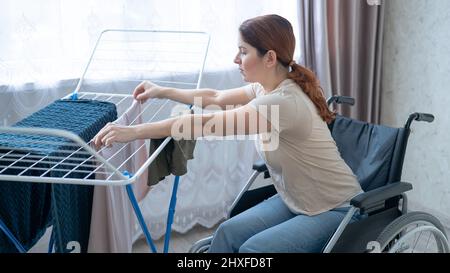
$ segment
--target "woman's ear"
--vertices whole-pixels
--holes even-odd
[[[265,61],[266,67],[270,68],[271,67],[275,66],[277,63],[277,56],[275,51],[274,50],[270,50],[266,52],[265,57]]]

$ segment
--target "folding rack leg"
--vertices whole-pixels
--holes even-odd
[[[142,214],[135,196],[133,192],[132,186],[133,185],[130,184],[126,185],[126,190],[131,203],[141,228],[146,238],[146,240],[151,249],[153,253],[157,253],[157,250],[153,242],[150,234],[143,218]],[[124,172],[124,176],[125,175],[131,178],[133,176],[127,172]]]
[[[15,237],[12,233],[7,227],[1,219],[0,220],[0,228],[14,245],[15,245],[16,249],[21,253],[25,253],[27,252],[23,246],[21,244]]]
[[[54,236],[53,238],[54,232],[53,234],[53,229],[52,227],[52,231],[51,233],[49,242],[48,247],[48,253],[52,253],[53,252],[54,240]]]
[[[179,182],[179,176],[176,176],[174,182],[169,208],[167,221],[165,237],[164,248],[164,253],[168,253],[169,242],[170,240],[171,228],[173,221],[175,211],[177,190]]]

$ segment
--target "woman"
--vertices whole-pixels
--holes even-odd
[[[318,81],[313,72],[295,63],[293,59],[295,40],[291,24],[284,18],[277,15],[266,15],[247,20],[239,28],[240,35],[238,45],[239,51],[234,60],[238,65],[244,80],[251,83],[243,87],[219,92],[211,89],[185,90],[161,87],[146,81],[137,86],[133,94],[136,99],[145,101],[150,98],[166,98],[187,104],[199,104],[203,107],[217,105],[224,109],[231,105],[233,109],[200,115],[185,115],[153,123],[127,127],[110,124],[100,131],[93,141],[97,145],[109,145],[114,142],[125,142],[140,138],[159,138],[174,135],[179,132],[185,137],[198,137],[202,135],[270,134],[271,140],[276,139],[275,146],[270,147],[258,137],[256,141],[256,148],[267,165],[277,191],[276,195],[248,210],[222,223],[214,235],[209,252],[320,252],[349,209],[349,200],[362,191],[356,177],[340,156],[335,143],[326,125],[334,119],[334,113],[329,110]],[[232,122],[232,130],[206,130],[208,120],[217,120],[226,128],[230,127],[230,120],[234,120],[244,118],[246,123]],[[189,125],[194,129],[187,133]]]

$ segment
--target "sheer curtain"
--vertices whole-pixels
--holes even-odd
[[[257,1],[221,0],[217,1],[195,0],[184,1],[180,0],[116,0],[112,1],[102,0],[93,1],[83,0],[44,0],[40,1],[26,0],[0,0],[0,94],[11,93],[15,91],[28,91],[26,95],[6,95],[2,102],[8,101],[12,103],[12,107],[8,107],[8,113],[0,112],[0,123],[10,124],[59,97],[61,94],[54,94],[48,90],[67,92],[76,84],[93,46],[101,31],[108,28],[154,29],[163,30],[191,30],[208,32],[211,36],[211,44],[206,65],[206,71],[220,71],[235,68],[232,61],[236,51],[237,35],[237,27],[244,19],[265,13],[278,13],[292,20],[296,17],[296,2],[292,0],[285,0],[275,3],[269,0]]]
[[[319,79],[326,97],[332,96],[331,78],[330,69],[329,70],[330,58],[328,48],[328,40],[326,0],[298,0],[298,9],[299,40],[300,46],[299,63],[313,70]]]
[[[79,0],[0,0],[0,109],[0,125],[10,125],[68,93],[74,90],[92,48],[102,29],[121,28],[167,30],[188,30],[208,32],[211,36],[211,41],[201,86],[219,89],[226,89],[245,84],[242,80],[233,59],[237,49],[237,30],[240,23],[246,19],[259,15],[271,13],[280,14],[291,21],[297,34],[297,0],[272,1],[268,0],[218,0],[214,1],[198,0],[116,0],[112,1],[102,0],[95,1]],[[251,140],[198,141],[194,155],[194,160],[189,161],[187,174],[181,178],[178,193],[178,200],[173,227],[176,231],[185,232],[196,224],[211,227],[224,218],[234,198],[251,172],[251,164],[257,157]],[[154,238],[160,238],[165,232],[167,211],[174,177],[168,177],[154,188],[141,204],[145,219]]]

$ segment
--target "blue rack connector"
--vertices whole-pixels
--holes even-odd
[[[77,92],[73,92],[71,96],[71,100],[78,100],[78,93]]]

